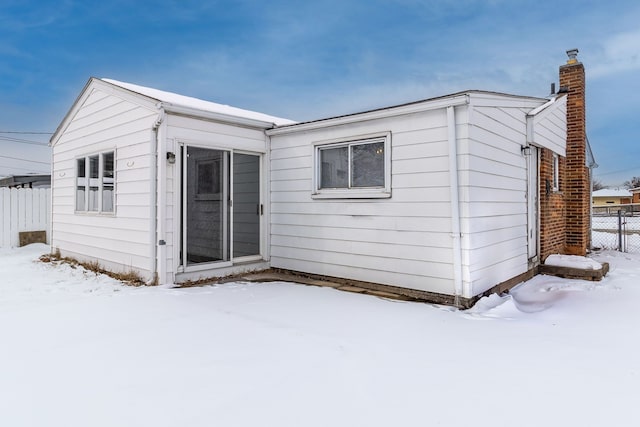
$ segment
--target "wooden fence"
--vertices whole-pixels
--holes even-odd
[[[48,188],[39,189],[19,188],[0,188],[0,247],[14,247],[19,246],[19,233],[27,231],[46,231],[46,241],[49,242],[50,226],[50,198],[51,190]]]

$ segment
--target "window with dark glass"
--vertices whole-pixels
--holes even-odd
[[[75,205],[76,211],[83,212],[114,212],[114,191],[115,187],[114,174],[114,152],[104,152],[106,153],[97,154],[76,159],[76,200]]]
[[[318,189],[385,188],[385,144],[384,139],[364,142],[353,142],[319,147],[319,181]]]
[[[558,155],[554,153],[553,155],[552,164],[552,177],[553,181],[552,184],[552,189],[555,193],[555,191],[559,191],[559,159]]]
[[[102,154],[103,173],[102,174],[102,212],[114,212],[114,206],[114,153],[112,152]]]

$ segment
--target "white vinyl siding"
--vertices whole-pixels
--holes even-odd
[[[452,247],[450,214],[451,210],[448,183],[448,159],[446,117],[444,109],[428,112],[353,124],[328,127],[311,131],[271,136],[271,265],[275,267],[448,294],[453,293]],[[314,144],[320,141],[335,140],[348,141],[361,135],[382,134],[391,132],[391,197],[387,199],[312,199],[311,194],[314,188]]]
[[[567,96],[561,96],[528,113],[527,118],[527,136],[528,142],[537,146],[547,148],[556,153],[562,156],[566,156],[566,110]]]
[[[313,273],[380,283],[452,295],[454,291],[453,256],[448,134],[445,108],[435,110],[309,130],[271,135],[271,266]],[[460,206],[462,279],[463,297],[472,297],[500,283],[527,271],[527,179],[526,160],[520,148],[526,144],[527,112],[541,105],[540,99],[471,92],[468,106],[456,106],[456,140]],[[308,196],[317,188],[313,181],[316,163],[308,149],[319,141],[351,137],[383,130],[390,131],[393,136],[391,146],[392,198],[377,200],[318,200]]]
[[[93,81],[74,106],[53,146],[52,191],[52,247],[80,260],[97,260],[107,269],[119,271],[135,270],[148,280],[154,276],[150,268],[166,269],[165,283],[225,275],[253,269],[272,267],[451,295],[455,293],[454,279],[462,277],[463,297],[472,297],[528,270],[527,168],[522,146],[547,144],[561,151],[563,102],[543,108],[540,99],[476,92],[371,112],[269,130],[211,120],[160,111],[156,101],[118,89],[100,81]],[[238,212],[244,212],[232,226],[251,235],[236,237],[246,248],[235,253],[244,263],[187,267],[181,265],[183,147],[197,147],[252,157],[251,168],[241,173],[238,161],[238,179],[231,188],[237,193]],[[353,150],[361,147],[371,154],[382,148],[384,179],[377,160],[366,163],[375,170],[372,175],[359,174]],[[454,207],[451,201],[458,190],[462,249],[454,255]],[[346,181],[331,174],[323,181],[321,159],[326,149],[326,163],[346,170]],[[455,150],[450,150],[447,108],[455,104]],[[155,265],[156,231],[166,243],[158,253],[167,255]],[[457,177],[451,174],[449,153],[457,150]],[[216,199],[216,184],[203,189],[201,197]],[[265,208],[258,225],[247,216],[260,211],[260,204]],[[107,153],[113,153],[112,182],[109,171]],[[176,154],[176,163],[167,162],[164,152]],[[259,195],[254,185],[256,172],[261,178]],[[155,206],[154,188],[164,189]],[[162,158],[155,162],[157,137]],[[458,189],[450,189],[452,178],[457,178]],[[261,231],[260,239],[254,239],[257,226]],[[156,182],[157,177],[165,175],[165,182]],[[250,191],[241,189],[250,182]],[[165,219],[160,224],[154,214]]]
[[[243,153],[264,155],[266,151],[266,138],[263,130],[237,126],[218,122],[201,120],[187,117],[169,114],[167,118],[167,150],[176,153],[180,153],[180,147],[184,145],[222,150],[231,150]],[[243,267],[232,267],[225,269],[217,268],[212,265],[211,269],[192,272],[185,272],[180,269],[181,217],[181,190],[180,159],[174,164],[167,164],[166,236],[167,250],[167,280],[173,280],[180,281],[200,278],[206,275],[212,277],[235,273],[243,270],[261,268],[256,264],[248,264]],[[266,252],[264,244],[267,238],[265,222],[265,216],[260,216],[260,225],[262,230],[260,251],[266,257]],[[264,175],[261,184],[264,191]],[[259,264],[266,269],[267,265]]]
[[[101,90],[102,85],[98,85],[80,100],[63,133],[53,146],[52,195],[52,247],[60,249],[63,254],[82,260],[97,260],[103,267],[116,271],[136,270],[143,278],[150,279],[152,275],[150,271],[150,217],[152,196],[150,192],[151,128],[158,116],[151,103],[147,109],[144,103],[138,103],[125,96],[116,96],[108,90]],[[98,187],[98,192],[91,202],[81,204],[78,189],[78,160],[98,156],[98,176],[95,182],[87,182],[87,188]],[[113,178],[115,182],[111,183],[104,167],[105,158],[99,158],[106,153],[114,153]],[[106,215],[79,214],[81,207],[98,212],[101,206]],[[111,184],[117,189],[117,198],[110,198],[108,194]],[[86,171],[84,179],[89,180],[90,172]],[[115,202],[112,207],[108,206],[111,199]]]
[[[526,140],[526,113],[540,104],[538,100],[516,99],[503,100],[489,96],[475,95],[469,108],[471,119],[468,142],[460,144],[467,149],[462,152],[460,173],[461,214],[463,259],[467,260],[463,269],[463,279],[466,296],[476,295],[498,284],[527,271],[528,267],[527,212],[527,180],[526,159],[521,149]]]

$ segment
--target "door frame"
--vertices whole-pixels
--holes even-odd
[[[264,153],[233,149],[228,147],[214,146],[192,141],[176,141],[180,153],[176,163],[178,181],[176,187],[178,191],[176,199],[177,208],[176,210],[179,214],[177,227],[178,235],[176,255],[178,273],[184,273],[193,272],[231,267],[236,264],[257,261],[262,261],[266,259],[265,250],[265,216],[263,212],[259,216],[259,254],[240,257],[233,257],[234,224],[233,217],[234,213],[233,204],[234,197],[233,190],[234,177],[233,162],[234,153],[254,156],[258,158],[259,169],[258,173],[259,179],[257,185],[259,193],[260,206],[264,206],[264,178],[263,173]],[[223,232],[229,236],[229,261],[215,261],[189,265],[186,263],[187,233],[187,168],[185,167],[188,147],[223,151],[229,153],[228,165],[224,166],[229,169],[228,189],[229,209],[224,211],[228,219],[224,219],[222,224],[229,224]]]
[[[263,167],[264,154],[260,153],[243,150],[231,150],[230,160],[231,168],[231,178],[230,185],[232,201],[231,212],[230,230],[231,234],[231,259],[233,264],[264,260],[266,257],[264,252],[265,242],[264,232],[265,228],[264,220],[265,216],[264,212]],[[249,155],[257,157],[258,163],[258,175],[259,179],[257,185],[259,193],[259,207],[258,220],[259,228],[258,233],[259,237],[258,246],[258,254],[239,257],[233,257],[234,228],[233,191],[233,177],[234,179],[233,158],[234,154],[238,154]]]
[[[539,176],[540,178],[540,151],[538,147],[530,145],[530,154],[526,156],[527,184],[526,196],[527,204],[527,257],[530,263],[537,264],[539,260],[540,219]]]

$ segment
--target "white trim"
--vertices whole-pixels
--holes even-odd
[[[164,120],[164,111],[160,109],[163,120],[159,123],[157,131],[158,147],[157,146],[158,162],[156,170],[157,176],[157,201],[158,206],[157,215],[157,228],[156,243],[157,247],[158,263],[157,267],[159,279],[159,284],[165,284],[167,273],[166,227],[166,215],[167,193],[166,185],[167,177],[167,161],[166,157],[167,149],[167,120]]]
[[[556,95],[550,98],[548,102],[545,103],[540,106],[535,108],[528,113],[527,112],[527,116],[534,116],[540,113],[544,110],[546,110],[546,109],[557,101],[559,97],[560,96]]]
[[[198,263],[184,266],[183,272],[185,273],[203,271],[208,270],[212,270],[225,267],[229,267],[233,266],[233,262],[229,260],[226,261],[223,260],[219,261],[213,261],[205,263]]]
[[[539,228],[540,221],[539,214],[539,157],[540,149],[535,146],[531,146],[531,154],[527,156],[525,161],[527,173],[527,250],[529,262],[533,264],[537,263],[539,251],[539,237],[540,235]]]
[[[440,99],[430,100],[377,110],[315,121],[297,124],[288,125],[271,129],[265,131],[268,136],[285,134],[313,130],[333,126],[355,123],[416,113],[444,108],[451,106],[455,106],[469,104],[470,94],[463,94]]]
[[[463,289],[462,252],[462,247],[461,240],[462,236],[460,216],[459,195],[458,162],[457,137],[456,127],[455,106],[448,106],[446,110],[447,114],[447,123],[449,154],[449,165],[451,208],[451,213],[452,237],[454,289],[454,297],[464,296],[470,297],[471,292]]]
[[[267,151],[261,156],[261,178],[264,178],[264,182],[260,182],[261,190],[261,198],[264,208],[264,214],[262,218],[261,228],[262,226],[261,246],[260,250],[264,260],[268,262],[270,258],[271,232],[271,156],[271,138],[265,134],[265,147],[268,147]]]
[[[130,91],[97,78],[91,77],[87,82],[79,95],[76,99],[71,107],[67,112],[49,141],[50,146],[56,145],[59,139],[79,111],[83,107],[84,103],[93,92],[95,90],[99,90],[124,100],[130,101],[154,113],[158,113],[157,101],[153,101],[149,97]]]
[[[240,264],[258,261],[264,261],[268,258],[265,253],[266,243],[265,228],[265,215],[259,215],[259,236],[258,254],[235,258],[234,253],[234,195],[233,189],[234,179],[233,162],[235,154],[248,155],[257,157],[259,169],[258,174],[259,203],[264,206],[264,191],[263,184],[266,179],[262,176],[265,153],[246,150],[238,150],[208,146],[201,143],[180,139],[176,141],[176,149],[182,152],[175,166],[182,172],[179,186],[180,190],[176,196],[181,202],[183,208],[179,218],[183,219],[177,222],[182,224],[178,237],[182,243],[181,250],[183,257],[176,252],[176,273],[186,273],[230,267]],[[188,148],[195,148],[218,151],[229,154],[224,156],[222,167],[227,171],[222,174],[229,177],[226,185],[222,184],[220,201],[227,207],[223,209],[223,224],[229,224],[223,227],[223,255],[228,253],[229,259],[189,265],[185,258],[188,243],[186,238],[188,225],[186,220],[188,208],[187,201],[183,199],[187,193],[187,162]]]
[[[566,108],[567,96],[554,96],[551,100],[532,110],[526,116],[526,140],[528,144],[550,149],[550,150],[563,156],[566,156],[566,134],[554,143],[553,141],[546,141],[537,135],[538,128],[542,126],[540,123],[547,119],[550,115],[554,113],[559,109]],[[566,112],[564,116],[566,119]]]
[[[312,173],[312,190],[311,197],[314,199],[339,199],[386,198],[391,198],[391,131],[360,135],[313,142],[312,149],[313,168]],[[332,189],[320,189],[320,178],[321,170],[319,153],[321,149],[344,146],[349,147],[362,144],[378,143],[380,142],[384,143],[384,187],[355,187]]]
[[[558,154],[554,152],[553,154],[552,161],[552,170],[553,174],[552,179],[552,191],[554,192],[558,192],[559,190],[559,156]]]
[[[117,152],[115,147],[113,148],[74,157],[74,214],[96,216],[116,216],[117,170]],[[104,154],[113,153],[113,192],[112,197],[113,209],[109,211],[103,211],[104,171]],[[90,157],[98,157],[98,178],[92,178],[97,180],[98,191],[97,210],[89,210],[89,203],[91,182],[90,173]],[[78,211],[77,189],[78,191],[78,161],[83,158],[85,162],[85,179],[84,209]]]
[[[224,114],[225,113],[208,112],[197,109],[174,105],[163,102],[160,106],[168,113],[201,119],[210,120],[224,123],[228,123],[252,128],[265,129],[273,128],[276,124],[272,122],[263,121],[255,119],[248,118]]]

